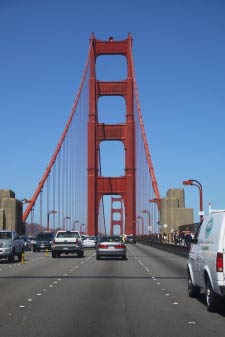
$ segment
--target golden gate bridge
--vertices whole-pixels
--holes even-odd
[[[160,196],[145,132],[142,116],[132,54],[132,37],[130,33],[126,40],[115,40],[111,37],[106,41],[98,40],[92,33],[87,60],[79,89],[70,114],[58,144],[33,196],[28,202],[23,215],[23,221],[27,224],[38,223],[41,228],[54,231],[59,228],[66,229],[78,229],[91,235],[103,234],[107,232],[114,233],[114,227],[119,226],[120,233],[145,234],[158,231],[158,214],[160,206]],[[119,141],[123,143],[124,147],[125,164],[123,176],[112,176],[108,177],[102,176],[101,167],[100,143],[110,141]],[[127,78],[119,81],[99,81],[96,72],[96,59],[102,55],[121,55],[125,57],[127,62]],[[98,104],[99,98],[105,96],[121,96],[124,100],[126,114],[124,123],[112,124],[99,123],[98,112]],[[111,207],[111,219],[110,228],[107,230],[104,201],[104,195],[111,196],[112,200]],[[119,209],[114,208],[113,201],[119,202]],[[114,213],[119,213],[120,217],[114,220]],[[147,221],[143,221],[144,214],[149,216]],[[138,222],[142,219],[142,225]]]

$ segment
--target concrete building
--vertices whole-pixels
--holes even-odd
[[[25,230],[25,229],[24,225],[22,221],[23,207],[22,202],[18,200],[15,198],[15,194],[13,191],[9,190],[2,189],[1,191],[0,189],[0,230],[4,229],[11,230],[15,230],[20,234],[24,234]]]
[[[175,229],[176,231],[180,225],[185,225],[194,223],[194,216],[192,208],[185,208],[185,200],[184,189],[172,189],[172,188],[167,191],[166,197],[161,199],[160,210],[160,232],[172,233]]]

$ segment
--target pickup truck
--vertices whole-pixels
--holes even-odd
[[[0,259],[4,258],[9,260],[7,261],[12,262],[14,261],[14,257],[17,256],[19,261],[23,260],[22,259],[22,254],[24,251],[24,240],[19,238],[18,234],[14,231],[5,230],[1,230],[0,233]]]
[[[56,234],[51,247],[52,251],[52,256],[53,258],[60,257],[61,254],[66,254],[66,255],[70,254],[77,253],[78,257],[83,257],[84,255],[84,250],[82,240],[79,232],[77,231],[72,231],[58,230]]]

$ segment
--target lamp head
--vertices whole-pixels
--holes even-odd
[[[193,181],[189,179],[190,180],[185,180],[183,181],[183,185],[193,185]]]

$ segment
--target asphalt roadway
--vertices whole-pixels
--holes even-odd
[[[208,313],[205,306],[204,294],[198,299],[190,299],[187,294],[186,265],[186,259],[177,255],[139,244],[128,244],[127,260],[113,259],[95,260],[95,250],[85,250],[85,258],[71,257],[70,256],[52,259],[51,254],[26,252],[24,264],[16,262],[12,263],[0,260],[0,337],[66,337],[70,336],[93,337],[142,337],[149,336],[160,337],[185,336],[200,337],[220,337],[225,336],[225,305],[216,313]]]

